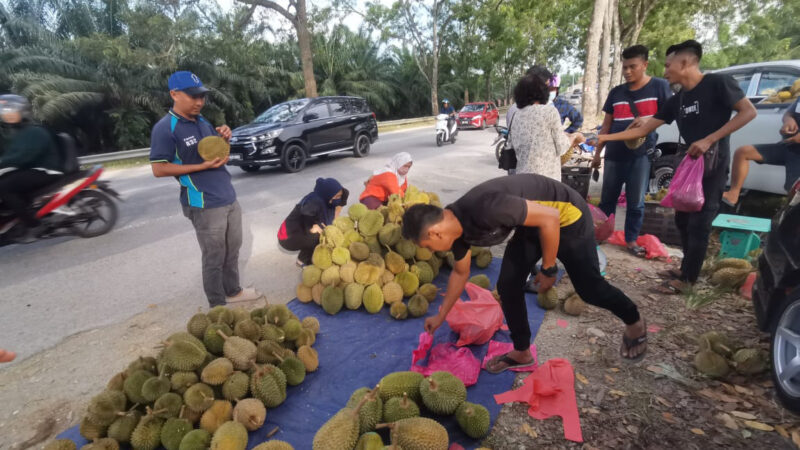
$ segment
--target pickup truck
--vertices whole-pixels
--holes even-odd
[[[792,86],[800,77],[800,60],[786,60],[740,65],[713,71],[733,76],[747,96],[754,103],[758,114],[756,118],[731,136],[730,146],[732,154],[739,146],[778,142],[781,138],[779,132],[782,116],[796,96],[781,101],[785,103],[774,103],[778,91]],[[661,152],[661,156],[653,162],[649,191],[656,192],[668,186],[675,169],[683,157],[678,148],[678,127],[674,121],[671,125],[665,125],[657,129],[659,136],[657,147]],[[751,167],[743,189],[778,194],[786,194],[784,188],[785,172],[783,167],[768,165],[761,165],[751,162]]]

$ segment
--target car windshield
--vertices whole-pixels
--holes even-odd
[[[484,105],[480,104],[467,104],[462,108],[461,112],[474,112],[481,111],[484,109]]]
[[[300,99],[298,100],[290,101],[273,106],[257,117],[254,121],[256,123],[268,123],[266,124],[283,123],[288,122],[296,118],[300,111],[309,103],[309,99]]]

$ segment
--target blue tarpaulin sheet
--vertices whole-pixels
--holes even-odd
[[[391,317],[387,307],[377,314],[369,314],[363,308],[357,311],[343,310],[334,316],[328,315],[316,303],[303,304],[295,299],[287,305],[300,319],[311,315],[319,319],[321,330],[314,345],[319,354],[319,369],[307,375],[303,383],[287,389],[287,400],[279,406],[268,411],[265,426],[250,433],[249,449],[268,439],[266,435],[276,427],[280,430],[271,438],[286,441],[298,449],[310,449],[314,434],[330,417],[345,406],[352,392],[361,387],[374,387],[384,375],[392,372],[410,370],[413,350],[417,348],[419,335],[423,330],[424,318],[411,318],[399,321]],[[482,370],[477,383],[467,389],[467,400],[484,406],[489,410],[493,425],[502,406],[495,404],[493,396],[510,389],[517,373],[508,371],[494,375]],[[459,428],[454,417],[436,417],[447,429],[451,441],[459,444],[468,449],[479,447],[479,441],[468,437]],[[534,294],[526,294],[526,300],[532,336],[536,336],[544,317],[544,311],[538,305]],[[449,272],[444,269],[434,282],[440,289],[440,295],[430,306],[428,316],[435,315],[440,307]],[[435,333],[434,344],[457,341],[458,337],[445,322]],[[502,260],[495,258],[487,269],[473,268],[472,274],[485,273],[495,285]],[[71,439],[81,446],[87,442],[78,434],[78,426],[63,432],[59,437]],[[468,347],[481,362],[488,349],[488,344]],[[510,343],[508,331],[499,330],[493,339]],[[389,444],[388,433],[383,435],[385,442]]]

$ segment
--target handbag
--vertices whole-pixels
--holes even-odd
[[[513,115],[508,127],[508,133],[503,148],[500,153],[500,157],[498,163],[498,168],[504,170],[514,170],[517,166],[517,159],[515,151],[510,143],[511,129],[513,123],[514,117]]]
[[[630,93],[629,89],[625,88],[625,96],[634,118],[640,118],[640,113]],[[646,142],[647,136],[645,136],[635,139],[626,140],[624,143],[630,150],[635,150],[642,146]]]
[[[703,178],[707,177],[714,173],[718,169],[719,159],[719,142],[714,142],[703,155],[704,161],[704,167]],[[682,143],[681,127],[682,119],[684,114],[683,103],[683,90],[679,94],[679,110],[677,118],[679,134],[678,140],[679,152],[687,153],[689,146],[684,140]]]

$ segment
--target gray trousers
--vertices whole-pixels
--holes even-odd
[[[242,220],[241,209],[237,201],[227,206],[207,209],[183,206],[183,213],[193,224],[202,254],[202,273],[204,290],[210,306],[225,305],[227,296],[234,296],[240,292],[238,264],[239,251],[242,244]]]

